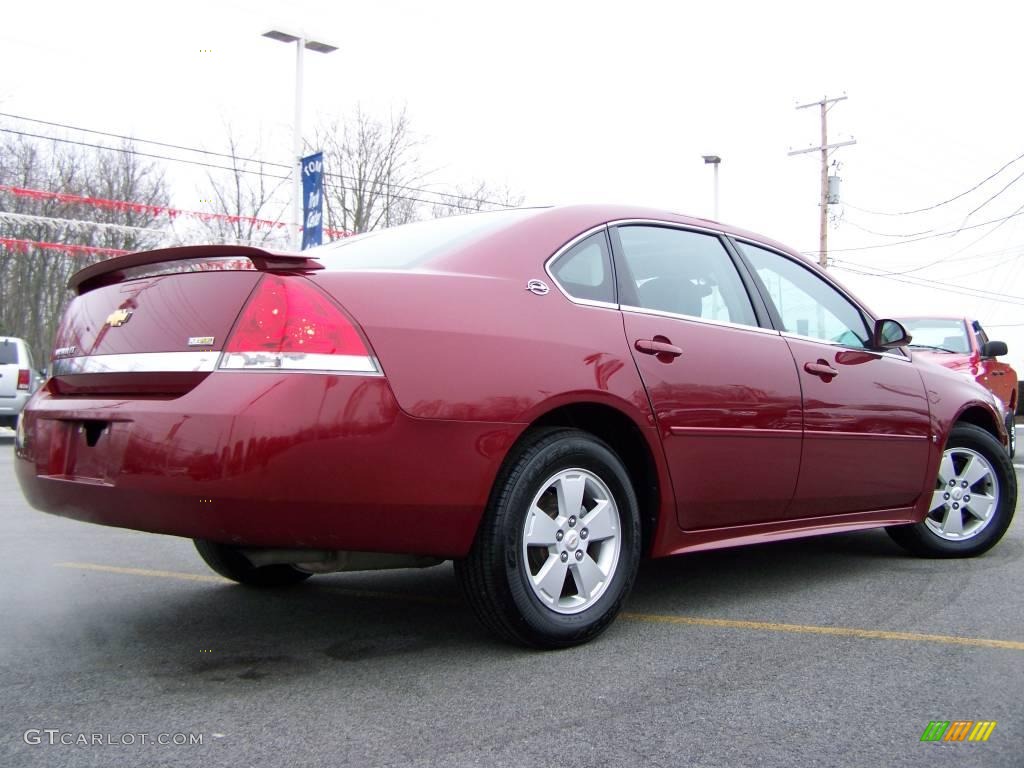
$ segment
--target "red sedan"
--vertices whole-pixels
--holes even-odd
[[[990,392],[950,370],[914,360],[901,324],[876,317],[826,274],[778,242],[712,222],[644,209],[580,206],[496,212],[424,222],[355,237],[304,255],[233,246],[189,247],[129,255],[90,266],[71,279],[76,296],[58,331],[49,382],[28,403],[16,439],[16,470],[26,498],[39,510],[87,521],[192,538],[212,569],[243,584],[274,587],[332,571],[427,565],[453,558],[465,594],[483,623],[507,639],[541,647],[569,646],[595,637],[612,621],[631,588],[640,558],[882,526],[913,553],[938,557],[980,555],[1002,538],[1015,509],[1016,487],[1000,405]]]
[[[1009,447],[1011,458],[1015,452],[1015,415],[1018,410],[1018,375],[1009,364],[998,359],[1008,353],[1006,342],[990,340],[978,320],[964,317],[912,317],[899,320],[913,337],[911,348],[917,357],[921,357],[972,378],[984,387],[992,391],[1004,406],[1006,427],[1009,435]]]

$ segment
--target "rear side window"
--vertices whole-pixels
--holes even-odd
[[[550,268],[551,274],[571,297],[579,299],[615,303],[614,282],[606,234],[602,231],[586,238],[557,258]]]
[[[634,307],[711,320],[756,326],[757,322],[750,300],[735,266],[718,237],[695,232],[664,227],[642,226],[620,226],[617,231],[622,247],[623,262],[619,272],[620,303]]]
[[[17,345],[11,342],[0,342],[0,365],[14,364],[18,364],[18,350]]]

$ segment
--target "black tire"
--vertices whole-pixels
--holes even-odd
[[[945,539],[930,528],[926,520],[919,523],[890,527],[886,530],[894,541],[912,553],[924,557],[950,558],[955,557],[971,557],[983,554],[993,547],[1002,537],[1012,521],[1016,505],[1017,491],[1016,475],[1008,453],[998,440],[985,430],[972,424],[961,423],[953,426],[945,450],[965,448],[980,454],[991,467],[999,497],[988,523],[973,537],[957,541]],[[938,512],[934,520],[945,513]],[[970,516],[964,511],[966,519],[971,520]],[[936,490],[941,482],[936,480]]]
[[[1024,415],[1024,403],[1021,402],[1021,391],[1022,390],[1018,389],[1015,404],[1015,415],[1019,416]]]
[[[455,562],[455,571],[466,598],[483,625],[506,640],[537,648],[564,648],[591,641],[608,627],[619,611],[634,582],[641,552],[641,533],[638,502],[629,476],[619,457],[606,444],[584,431],[562,428],[545,428],[532,431],[508,458],[496,482],[469,557]],[[584,546],[583,515],[576,523],[580,527],[560,532],[556,548],[578,547],[582,555],[569,558],[566,579],[556,600],[582,600],[577,613],[564,613],[544,603],[533,588],[530,555],[524,556],[524,538],[533,500],[560,471],[583,470],[609,493],[618,514],[610,519],[617,520],[618,549],[610,579],[586,599],[580,594],[574,574],[594,560],[574,566],[573,560],[586,560],[592,552],[601,559],[605,542],[594,539]],[[545,553],[540,546],[540,559],[562,557]],[[558,517],[563,520],[563,528],[572,524],[566,516]]]
[[[212,570],[224,577],[244,585],[264,588],[288,586],[301,582],[309,578],[312,574],[301,571],[287,564],[277,564],[255,567],[234,547],[206,540],[195,539],[194,544],[201,557]]]

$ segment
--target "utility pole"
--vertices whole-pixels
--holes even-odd
[[[791,156],[813,152],[821,152],[820,221],[819,265],[823,268],[827,267],[828,170],[828,160],[830,151],[837,148],[856,144],[856,140],[852,139],[848,141],[828,144],[827,119],[827,114],[833,104],[848,99],[846,95],[830,98],[826,96],[821,100],[795,106],[797,110],[816,106],[820,107],[821,133],[820,146],[791,151],[787,154]]]

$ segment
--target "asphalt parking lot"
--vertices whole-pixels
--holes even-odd
[[[924,561],[905,555],[879,531],[715,552],[646,563],[622,618],[590,646],[559,652],[532,652],[500,644],[480,629],[459,597],[450,564],[425,570],[319,576],[294,589],[261,593],[232,585],[207,571],[188,541],[86,525],[37,513],[25,504],[13,475],[11,439],[0,435],[0,691],[0,766],[620,766],[1024,766],[1024,524],[1019,513],[1004,541],[986,556],[966,561]],[[988,742],[920,742],[923,730],[934,720],[997,721]],[[197,737],[202,744],[153,743]]]

